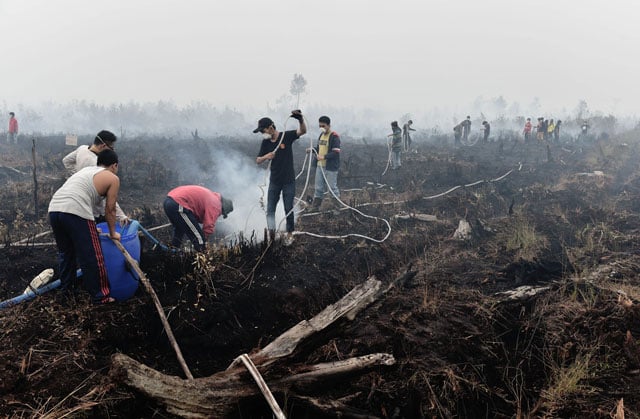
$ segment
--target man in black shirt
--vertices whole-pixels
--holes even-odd
[[[263,138],[256,162],[258,165],[270,159],[270,178],[267,199],[267,225],[271,239],[275,239],[275,211],[281,192],[286,216],[286,223],[287,237],[284,241],[286,245],[293,243],[294,219],[293,205],[295,194],[295,174],[293,160],[292,143],[307,132],[307,128],[300,110],[294,110],[291,117],[299,121],[299,129],[283,132],[277,131],[275,124],[270,118],[266,117],[260,119],[254,133],[262,133]]]
[[[484,121],[482,122],[484,134],[483,139],[483,143],[488,143],[488,139],[490,134],[490,129],[491,131],[490,124],[486,121]]]

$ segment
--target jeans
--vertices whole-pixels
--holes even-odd
[[[7,135],[7,143],[17,143],[18,134],[16,133],[8,132]]]
[[[331,171],[327,170],[323,167],[317,165],[315,175],[315,189],[314,198],[323,198],[324,193],[330,190],[339,198],[340,197],[340,193],[337,185],[338,171]],[[326,177],[326,182],[323,174],[323,170]]]
[[[283,184],[278,184],[274,182],[270,182],[267,195],[267,226],[269,230],[276,230],[275,216],[275,212],[277,204],[280,198],[280,193],[282,193],[284,208],[286,215],[286,232],[294,232],[294,218],[293,203],[295,195],[295,180],[294,182]]]
[[[392,169],[397,169],[397,168],[401,167],[401,150],[392,150]]]

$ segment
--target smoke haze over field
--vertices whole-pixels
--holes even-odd
[[[369,123],[365,115],[397,119],[406,114],[449,125],[452,120],[478,111],[472,107],[477,98],[504,98],[515,111],[535,117],[534,106],[540,114],[572,112],[579,100],[585,100],[594,110],[621,115],[635,114],[640,85],[636,81],[640,63],[633,54],[640,42],[640,33],[635,27],[640,8],[637,2],[603,1],[563,2],[545,0],[533,4],[503,0],[472,1],[364,0],[315,2],[246,0],[230,1],[133,1],[88,2],[79,0],[30,0],[12,1],[0,0],[0,29],[3,63],[0,67],[0,111],[37,109],[32,129],[39,130],[37,115],[62,132],[85,129],[72,115],[48,114],[52,103],[86,103],[116,108],[121,104],[167,103],[182,109],[198,102],[216,106],[219,128],[205,129],[202,122],[182,116],[184,134],[198,125],[212,134],[244,130],[263,114],[294,103],[285,99],[293,73],[303,74],[309,84],[300,107],[353,111],[354,118]],[[156,121],[138,121],[131,131],[171,129]],[[227,111],[243,113],[244,118],[224,127],[222,114]]]

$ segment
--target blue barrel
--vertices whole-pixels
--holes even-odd
[[[110,296],[119,301],[123,301],[133,296],[137,289],[139,284],[137,276],[133,270],[129,268],[123,254],[107,235],[100,235],[101,245],[110,284]],[[121,234],[121,243],[127,251],[136,261],[140,262],[140,256],[141,248],[137,230],[133,228],[122,230],[116,222],[116,231]],[[106,222],[96,225],[104,234],[109,232]]]

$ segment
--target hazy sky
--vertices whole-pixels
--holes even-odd
[[[543,106],[574,109],[579,99],[585,99],[591,108],[618,113],[636,113],[636,98],[640,97],[640,28],[640,3],[633,1],[551,1],[523,2],[515,0],[325,0],[321,1],[287,0],[115,0],[105,1],[69,0],[0,0],[0,100],[10,107],[17,103],[64,102],[80,98],[103,104],[116,102],[172,100],[181,105],[199,99],[222,105],[262,107],[288,92],[293,73],[302,73],[308,82],[307,103],[397,109],[401,113],[436,107],[465,105],[479,96],[504,98],[525,105],[538,96]]]

